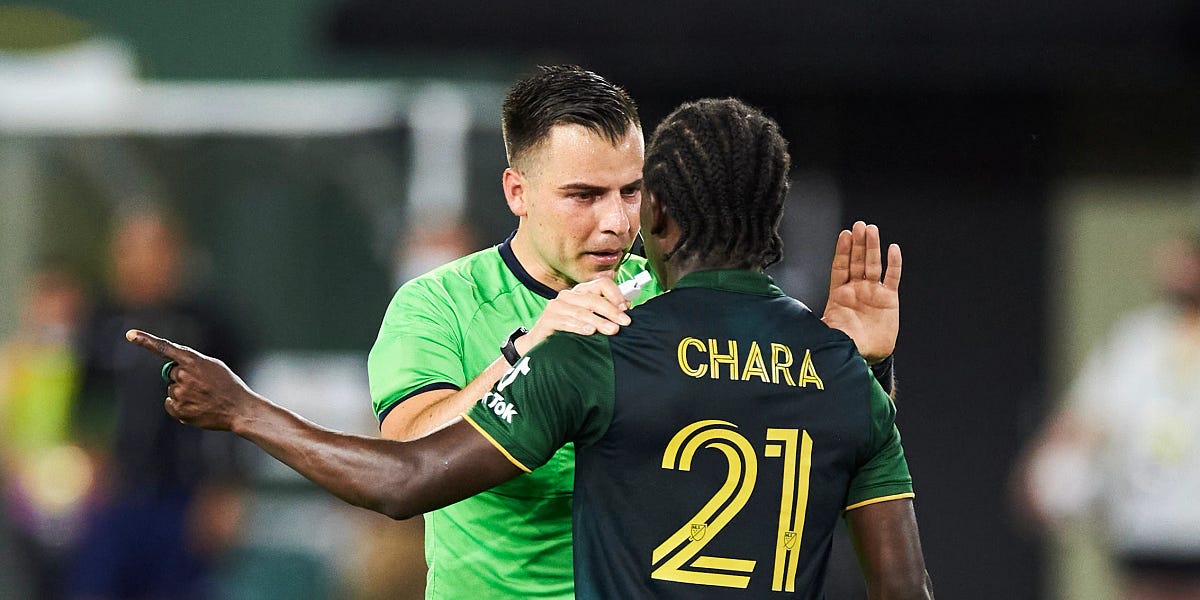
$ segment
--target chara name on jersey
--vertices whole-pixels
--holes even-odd
[[[810,349],[805,349],[801,363],[793,378],[794,352],[789,346],[774,342],[761,345],[753,340],[745,352],[740,352],[738,340],[724,340],[724,351],[720,349],[721,343],[715,339],[702,340],[694,337],[684,337],[677,346],[678,365],[684,374],[697,378],[707,376],[713,379],[720,379],[723,365],[728,378],[741,381],[758,380],[764,383],[781,384],[796,387],[806,387],[811,384],[823,391],[824,385],[812,362]],[[762,348],[769,348],[769,368]]]

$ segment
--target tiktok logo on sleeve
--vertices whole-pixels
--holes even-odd
[[[500,394],[494,392],[490,392],[479,401],[493,411],[497,417],[511,424],[513,417],[517,415],[516,407],[513,403],[509,402]]]
[[[515,404],[506,400],[500,393],[507,387],[520,375],[530,373],[529,356],[521,358],[517,363],[510,368],[497,384],[495,390],[485,395],[480,401],[484,406],[493,411],[496,416],[510,424],[514,423],[512,418],[518,414]]]

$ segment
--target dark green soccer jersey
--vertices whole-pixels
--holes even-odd
[[[500,356],[499,347],[508,334],[520,325],[531,328],[556,292],[532,278],[518,262],[508,242],[464,257],[412,280],[401,287],[390,304],[367,364],[374,408],[381,421],[396,404],[423,392],[439,389],[460,389]],[[425,551],[428,568],[426,598],[442,600],[454,599],[537,598],[570,599],[573,592],[571,553],[571,500],[574,466],[573,447],[567,446],[546,461],[547,467],[425,516]],[[617,280],[622,282],[645,268],[645,259],[632,256],[621,267]],[[652,296],[660,291],[656,282],[649,283],[638,299]]]
[[[826,326],[799,302],[784,295],[765,275],[747,271],[708,271],[687,275],[674,289],[629,312],[633,322],[614,337],[555,334],[527,354],[465,417],[523,469],[538,470],[563,444],[574,442],[576,457],[574,524],[576,595],[582,598],[672,597],[677,598],[820,597],[833,531],[843,511],[882,501],[912,496],[911,480],[894,420],[896,410],[847,336]]]

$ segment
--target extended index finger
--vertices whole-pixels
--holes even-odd
[[[140,330],[132,329],[126,333],[127,340],[163,357],[181,363],[194,357],[194,352],[165,339],[161,338]]]

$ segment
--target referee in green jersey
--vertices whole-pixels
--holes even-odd
[[[368,362],[370,389],[382,437],[405,441],[419,438],[457,418],[483,395],[511,365],[501,357],[501,344],[511,342],[509,353],[523,352],[555,330],[612,333],[629,322],[617,285],[646,269],[645,258],[626,255],[638,232],[644,145],[636,107],[627,93],[597,75],[575,67],[547,67],[515,84],[501,110],[508,165],[502,179],[506,201],[519,220],[517,231],[498,246],[469,255],[406,282],[389,304]],[[425,516],[426,597],[431,599],[530,598],[572,598],[571,509],[574,461],[573,446],[567,445],[550,458],[546,467]],[[651,282],[641,299],[660,292],[656,282]]]
[[[232,429],[346,501],[401,518],[442,507],[546,465],[563,444],[576,445],[574,593],[581,598],[821,597],[833,527],[842,515],[847,521],[873,598],[929,598],[932,594],[916,528],[911,480],[894,420],[895,408],[849,337],[821,322],[799,302],[784,295],[762,271],[782,256],[777,227],[787,186],[788,154],[774,122],[737,100],[703,100],[680,107],[658,127],[647,151],[641,219],[649,265],[668,292],[630,311],[631,323],[611,337],[556,333],[527,353],[457,422],[408,444],[323,430],[252,392],[220,362],[140,331],[129,331],[130,340],[168,358],[168,413],[204,429]],[[880,255],[845,231],[838,244],[850,279],[870,287],[898,288],[899,268],[882,273]]]

